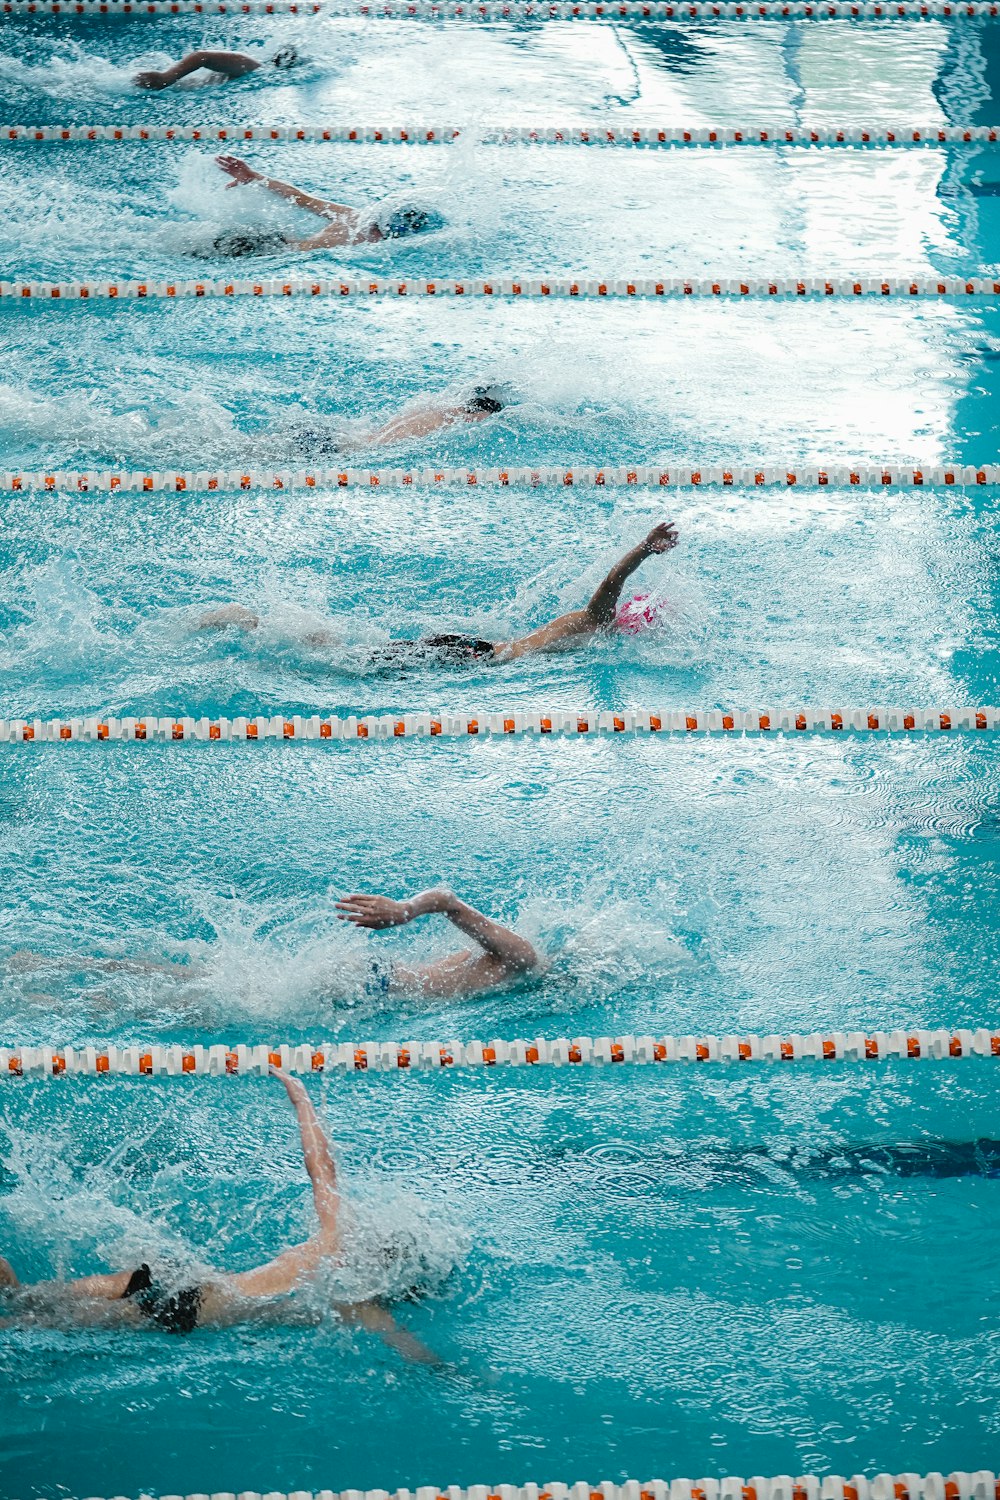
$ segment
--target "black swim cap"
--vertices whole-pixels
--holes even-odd
[[[474,389],[472,394],[465,406],[465,410],[470,413],[487,413],[494,414],[503,410],[506,403],[503,398],[503,394],[498,387],[490,386],[481,386]]]
[[[299,54],[296,48],[289,46],[281,49],[275,54],[272,60],[273,64],[276,68],[288,68],[296,64],[299,60]]]
[[[441,216],[432,210],[413,207],[394,210],[379,226],[385,238],[401,238],[420,233],[428,229],[435,229],[441,227],[443,223]]]

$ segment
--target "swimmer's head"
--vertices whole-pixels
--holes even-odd
[[[397,202],[384,203],[376,208],[368,220],[379,232],[383,239],[401,239],[422,233],[435,231],[445,227],[445,217],[433,207]]]
[[[474,388],[463,407],[466,413],[473,415],[498,413],[511,403],[512,396],[509,389],[500,385],[482,385]]]
[[[295,66],[301,59],[296,48],[291,46],[287,46],[280,49],[272,58],[274,68],[285,69]]]
[[[648,593],[639,593],[619,605],[615,618],[616,627],[625,634],[636,635],[659,624],[667,604],[666,600],[652,596]]]

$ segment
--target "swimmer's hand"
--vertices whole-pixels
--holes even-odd
[[[360,894],[354,894],[340,900],[336,905],[339,920],[347,921],[358,927],[380,930],[407,924],[418,914],[412,903],[396,901],[384,896]]]
[[[303,1083],[299,1078],[291,1076],[278,1067],[272,1064],[269,1070],[271,1075],[282,1082],[290,1098],[294,1102],[301,1098],[307,1097],[307,1092]]]
[[[234,156],[220,155],[215,158],[216,162],[223,171],[232,177],[233,181],[226,185],[227,189],[240,185],[246,185],[261,180],[262,176],[241,159]]]
[[[165,74],[154,70],[139,72],[133,79],[134,86],[149,90],[160,90],[168,86],[170,81]]]
[[[459,905],[453,892],[444,887],[436,887],[417,894],[402,903],[383,896],[360,894],[348,896],[337,903],[338,919],[348,921],[357,926],[378,930],[406,924],[420,917],[433,914],[449,914]]]
[[[659,524],[651,530],[642,545],[642,549],[647,556],[661,554],[670,550],[678,544],[679,536],[675,525],[671,520]]]

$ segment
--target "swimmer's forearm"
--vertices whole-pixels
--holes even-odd
[[[347,1321],[355,1323],[380,1336],[384,1342],[411,1362],[439,1368],[446,1368],[444,1361],[411,1333],[400,1325],[386,1308],[376,1303],[362,1303],[341,1308],[341,1314]]]
[[[290,1098],[296,1113],[305,1163],[310,1177],[315,1182],[318,1178],[329,1184],[336,1184],[336,1169],[328,1139],[313,1104],[300,1080],[291,1079]]]
[[[86,966],[99,971],[111,973],[126,973],[136,975],[161,974],[174,974],[181,971],[188,972],[188,965],[170,960],[149,960],[125,958],[119,959],[111,957],[102,958],[96,957],[86,961]],[[67,961],[67,967],[75,967],[73,961]]]
[[[437,889],[421,893],[405,903],[406,908],[415,916],[437,913],[444,915],[461,931],[476,942],[484,951],[500,959],[508,968],[525,970],[534,967],[537,962],[537,954],[530,943],[461,900],[450,891]]]
[[[448,1368],[445,1361],[424,1343],[397,1323],[392,1330],[380,1330],[381,1336],[385,1342],[409,1362],[443,1370]]]
[[[272,1072],[282,1081],[296,1114],[304,1161],[312,1186],[317,1215],[324,1226],[334,1228],[340,1205],[336,1167],[328,1138],[310,1097],[301,1080],[291,1077],[278,1068],[272,1068]]]
[[[597,623],[602,625],[610,623],[625,582],[637,569],[649,554],[645,540],[634,547],[619,560],[601,583],[589,602],[586,611]]]
[[[406,921],[433,914],[444,913],[449,902],[456,900],[452,893],[442,888],[431,888],[406,899],[403,903]]]
[[[301,191],[294,186],[281,180],[268,177],[257,173],[255,180],[262,186],[274,194],[294,203],[299,207],[325,218],[341,215],[353,215],[354,211],[346,207]]]
[[[107,957],[96,955],[64,955],[50,959],[42,955],[25,954],[14,956],[35,960],[31,967],[51,967],[69,971],[80,971],[104,973],[125,973],[137,975],[158,974],[181,974],[188,975],[199,971],[202,966],[196,962],[190,965],[166,959],[162,960]]]

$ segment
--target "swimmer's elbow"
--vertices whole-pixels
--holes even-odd
[[[512,951],[507,960],[508,972],[512,974],[528,974],[540,966],[540,956],[532,944],[523,939],[518,939],[516,948]]]
[[[606,629],[613,623],[615,616],[616,601],[595,596],[580,613],[585,623],[581,627],[581,633]]]

